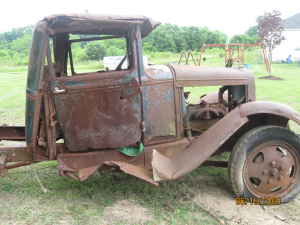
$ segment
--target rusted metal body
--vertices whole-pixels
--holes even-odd
[[[0,138],[1,136],[0,142],[2,138],[4,140],[8,139],[9,140],[25,140],[25,131],[24,127],[0,127]]]
[[[152,163],[154,175],[158,170],[156,177],[157,180],[176,179],[198,167],[200,165],[211,156],[234,134],[245,125],[250,123],[249,119],[253,116],[259,116],[255,119],[259,120],[260,116],[266,120],[269,116],[277,116],[280,118],[284,118],[287,120],[292,120],[300,124],[300,115],[290,108],[282,104],[266,102],[261,102],[257,101],[243,104],[237,107],[229,113],[223,118],[212,126],[205,132],[196,139],[192,141],[188,148],[183,151],[176,154],[171,157],[167,157],[155,150]],[[265,123],[268,124],[272,124],[277,125],[275,121],[270,120]],[[281,125],[284,126],[285,122]]]
[[[225,166],[227,162],[205,162],[213,155],[226,151],[231,151],[234,144],[245,132],[257,126],[270,125],[286,126],[290,119],[300,124],[300,115],[288,106],[276,103],[255,101],[255,85],[254,76],[247,70],[228,68],[208,68],[192,66],[174,65],[162,66],[154,65],[144,68],[141,41],[147,35],[159,24],[145,17],[94,16],[88,15],[59,15],[46,18],[37,24],[34,34],[28,73],[26,109],[26,127],[0,127],[0,140],[26,140],[26,147],[0,147],[0,172],[4,173],[7,169],[38,162],[50,160],[58,160],[60,174],[82,181],[86,179],[97,170],[109,167],[114,167],[156,185],[158,181],[175,179],[182,176],[203,164]],[[84,41],[121,37],[127,40],[127,57],[129,64],[128,69],[117,69],[113,71],[97,71],[90,73],[75,73],[70,45],[75,41],[70,38],[70,34],[96,35],[83,40]],[[184,87],[220,86],[220,92],[206,95],[196,104],[188,103]],[[145,147],[143,152],[136,156],[127,156],[120,152],[120,148],[138,146],[141,142]],[[70,67],[71,74],[67,74]]]

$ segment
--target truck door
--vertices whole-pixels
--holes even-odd
[[[51,83],[51,88],[54,94],[54,102],[58,119],[64,138],[66,146],[72,151],[85,151],[89,149],[107,149],[133,145],[140,141],[141,137],[141,117],[140,88],[138,80],[136,77],[136,64],[133,57],[124,52],[123,62],[118,62],[115,68],[101,68],[97,71],[89,72],[90,69],[84,69],[76,68],[76,59],[72,50],[73,43],[71,43],[69,53],[70,57],[71,71],[65,71],[60,74],[56,72],[58,77]],[[125,68],[121,65],[127,60]],[[125,41],[125,45],[131,43]],[[75,40],[76,43],[80,41]]]

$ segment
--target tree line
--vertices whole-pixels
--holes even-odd
[[[230,43],[238,43],[253,44],[258,42],[259,40],[258,30],[258,26],[252,26],[243,34],[236,35],[231,38]]]
[[[171,24],[162,24],[143,40],[143,48],[146,53],[153,52],[167,52],[178,53],[183,51],[200,49],[203,44],[226,43],[228,39],[225,33],[218,31],[213,31],[205,27],[185,26],[179,26]],[[4,33],[0,33],[0,64],[4,64],[11,61],[14,64],[27,64],[32,38],[33,26],[28,26],[21,28],[16,28]],[[115,55],[121,53],[122,44],[116,40],[111,40],[107,46],[101,46],[98,44],[85,44],[78,46],[76,46],[74,55],[78,55],[80,61],[89,60],[93,60],[99,56],[102,57],[106,55]],[[252,27],[244,34],[234,36],[229,42],[249,43],[253,43],[257,42],[257,27]],[[102,53],[97,56],[97,51]]]

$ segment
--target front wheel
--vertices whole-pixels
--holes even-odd
[[[276,126],[263,126],[249,131],[249,132],[242,136],[235,146],[232,153],[231,153],[229,165],[229,174],[233,189],[237,197],[257,198],[261,199],[270,198],[279,198],[282,203],[292,200],[300,191],[300,138],[288,129]]]

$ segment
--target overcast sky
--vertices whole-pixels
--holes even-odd
[[[188,0],[149,0],[145,1],[141,0],[82,0],[78,1],[74,0],[51,0],[47,1],[43,0],[2,0],[0,11],[0,32],[6,31],[12,28],[34,24],[45,16],[52,14],[63,13],[81,13],[87,10],[89,13],[98,14],[124,14],[145,15],[164,23],[170,23],[179,25],[196,26],[206,26],[211,29],[217,29],[231,35],[245,32],[248,28],[256,23],[256,17],[262,14],[266,11],[270,11],[274,9],[281,11],[284,18],[288,17],[300,12],[300,0],[246,0],[198,0],[194,1]]]

